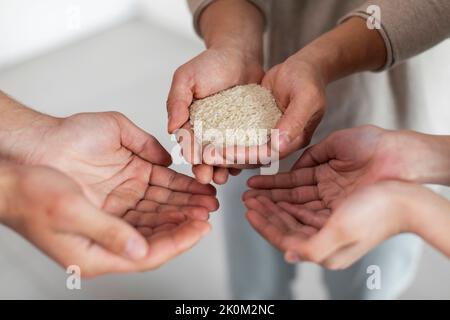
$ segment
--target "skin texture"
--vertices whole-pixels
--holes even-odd
[[[143,213],[141,217],[132,221],[126,218],[118,218],[94,206],[87,198],[78,184],[66,175],[54,169],[37,166],[20,166],[8,164],[0,164],[1,173],[0,184],[2,190],[1,221],[24,237],[62,266],[79,265],[83,277],[91,277],[111,272],[118,273],[153,269],[191,247],[211,229],[206,221],[188,220],[180,211]]]
[[[301,260],[312,261],[333,269],[345,268],[390,236],[403,232],[416,232],[448,256],[447,233],[442,231],[442,225],[447,226],[450,215],[447,202],[430,191],[413,183],[434,183],[449,184],[448,175],[450,168],[448,146],[450,141],[448,136],[433,136],[405,131],[388,131],[371,125],[335,132],[322,141],[306,150],[290,172],[269,176],[256,176],[249,179],[248,184],[253,189],[246,192],[243,198],[248,209],[247,216],[252,226],[270,242],[285,253],[287,261],[294,262]],[[436,218],[423,215],[432,211]],[[442,224],[429,222],[440,219]],[[423,223],[429,228],[422,228]]]
[[[1,105],[3,127],[0,133],[0,153],[2,158],[29,166],[47,166],[59,170],[75,183],[92,206],[107,213],[119,221],[125,221],[148,240],[147,248],[151,247],[156,235],[163,231],[167,244],[149,251],[149,257],[153,262],[119,270],[115,268],[97,270],[92,260],[84,274],[95,275],[103,273],[150,269],[159,265],[188,248],[204,234],[209,227],[206,221],[210,213],[218,208],[214,187],[201,184],[193,179],[167,168],[171,161],[170,157],[156,139],[136,126],[124,116],[115,112],[80,114],[62,119],[58,119],[37,113],[2,95],[0,102],[8,102]],[[26,223],[26,219],[15,219],[9,216],[9,220],[18,222],[10,225],[14,228],[21,228],[19,222]],[[96,224],[87,224],[91,235],[101,231]],[[59,204],[58,211],[72,207],[69,200]],[[21,215],[13,210],[5,214],[10,216]],[[49,222],[44,215],[37,215],[37,219],[42,216],[43,223]],[[144,249],[140,246],[135,250],[140,252]],[[172,240],[176,240],[177,247],[173,246]],[[165,253],[168,244],[172,249]],[[67,260],[56,259],[62,264]],[[26,235],[30,240],[35,238],[31,235]]]
[[[419,134],[414,132],[391,131],[372,126],[364,126],[338,131],[333,133],[322,141],[306,150],[295,164],[290,172],[269,176],[256,176],[249,179],[248,186],[255,189],[247,191],[244,195],[244,199],[257,196],[265,196],[270,198],[274,201],[286,201],[303,206],[313,205],[322,210],[331,210],[337,207],[341,201],[355,190],[382,180],[401,180],[422,183],[438,183],[445,184],[450,181],[448,177],[449,160],[450,152],[448,152],[449,137],[445,136],[439,137]]]
[[[280,133],[279,149],[281,158],[309,144],[310,140],[326,109],[326,98],[325,94],[326,86],[333,81],[361,71],[374,70],[381,68],[386,60],[386,51],[384,43],[378,32],[367,28],[365,20],[358,18],[352,18],[328,32],[324,34],[309,44],[280,64],[275,66],[267,72],[261,84],[272,91],[283,113],[282,117],[276,126]]]
[[[248,185],[255,190],[248,190],[244,195],[244,199],[257,196],[265,196],[276,202],[285,201],[302,207],[311,206],[321,210],[325,213],[337,207],[341,201],[356,189],[373,183],[379,180],[401,178],[402,161],[390,151],[396,147],[384,142],[387,140],[388,131],[372,126],[366,126],[352,129],[337,131],[321,142],[305,151],[293,167],[291,172],[278,174],[273,176],[256,176],[249,179]]]
[[[88,197],[94,204],[111,213],[120,216],[142,208],[161,211],[168,210],[182,210],[192,218],[207,219],[209,212],[218,209],[218,203],[214,197],[215,189],[209,185],[203,185],[188,177],[166,168],[171,162],[170,157],[156,139],[135,126],[120,113],[94,113],[92,114],[79,114],[62,120],[43,135],[40,144],[21,156],[22,162],[28,164],[50,165],[66,173],[79,183]]]
[[[329,215],[323,219],[317,217],[317,213],[312,210],[300,212],[295,208],[283,203],[276,204],[269,199],[262,197],[253,198],[245,201],[248,208],[247,217],[252,226],[267,240],[276,247],[285,253],[286,262],[295,263],[301,261],[308,261],[316,263],[330,269],[345,269],[351,265],[388,238],[404,232],[412,232],[417,234],[450,258],[450,238],[447,231],[450,226],[450,204],[448,200],[419,185],[395,181],[383,181],[356,191],[346,198],[338,208],[332,210]],[[309,223],[315,226],[310,228]],[[311,228],[316,228],[313,232]]]
[[[386,49],[382,38],[376,30],[369,30],[364,19],[353,18],[318,38],[280,64],[275,66],[264,75],[261,68],[262,44],[262,17],[260,12],[245,0],[222,1],[216,0],[206,8],[200,18],[200,29],[208,50],[181,67],[176,71],[168,100],[169,132],[184,125],[188,119],[188,108],[193,98],[201,98],[238,84],[261,81],[262,85],[271,90],[284,114],[276,126],[279,131],[279,157],[283,158],[308,144],[326,109],[325,89],[330,82],[360,71],[380,69],[386,60]],[[194,167],[195,176],[199,181],[206,183],[212,180],[219,183],[225,183],[227,174],[225,169],[216,169],[222,165],[210,162]],[[212,47],[226,53],[230,47],[240,59],[231,58],[223,53],[219,55],[206,54]],[[258,148],[250,148],[247,153],[256,153]],[[247,166],[236,165],[239,170]],[[183,85],[191,90],[182,90]],[[245,158],[259,158],[254,155]],[[211,78],[211,74],[218,75]],[[216,165],[215,169],[209,165]]]
[[[207,49],[191,60],[177,69],[173,77],[172,83],[167,102],[168,116],[168,130],[171,134],[177,129],[184,127],[190,130],[189,119],[189,107],[194,99],[206,97],[239,84],[260,83],[264,73],[262,67],[262,48],[263,18],[258,9],[245,0],[217,0],[207,7],[202,14],[200,22],[201,33],[205,40]],[[209,163],[202,163],[193,167],[193,172],[199,182],[206,183],[213,181],[218,184],[222,184],[226,182],[230,173],[234,175],[239,173],[239,169],[220,168]],[[188,161],[192,161],[188,154],[184,154]]]

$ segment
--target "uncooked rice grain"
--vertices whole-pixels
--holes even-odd
[[[190,122],[193,127],[196,138],[201,140],[203,144],[212,143],[216,145],[239,146],[250,146],[261,145],[267,142],[270,135],[270,130],[274,128],[281,115],[281,113],[272,94],[262,86],[255,84],[236,86],[203,99],[195,100],[190,107]]]

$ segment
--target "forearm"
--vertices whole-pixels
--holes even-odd
[[[28,146],[32,148],[32,143],[38,139],[49,127],[57,121],[57,119],[35,111],[21,104],[0,91],[0,159],[5,159],[18,162],[22,162],[21,155],[24,148]]]
[[[405,212],[405,214],[410,216],[410,231],[415,233],[421,237],[427,242],[448,257],[450,257],[450,202],[443,197],[423,187],[417,187],[419,190],[410,196],[409,199],[405,199],[408,203],[409,212]]]
[[[336,80],[357,72],[373,70],[377,70],[384,65],[386,58],[386,48],[383,39],[377,30],[371,30],[367,28],[366,21],[358,17],[353,17],[329,32],[324,34],[306,46],[290,58],[300,61],[308,63],[319,69],[325,83],[329,83]]]
[[[12,191],[15,178],[14,171],[15,166],[9,163],[0,160],[0,223],[4,224],[6,222],[6,218],[9,213],[8,207],[9,198]]]
[[[400,177],[407,181],[411,181],[423,184],[431,184],[450,185],[450,136],[445,136],[431,135],[410,131],[389,131],[387,135],[389,137],[383,143],[388,144],[392,158],[388,161],[394,164],[390,170],[393,175],[396,171],[401,173]]]
[[[199,25],[200,31],[208,48],[228,48],[235,49],[250,57],[258,59],[262,62],[262,41],[264,19],[261,11],[252,4],[245,0],[216,0],[208,6],[204,10],[200,17]]]

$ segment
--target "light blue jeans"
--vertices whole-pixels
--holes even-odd
[[[234,299],[292,299],[290,284],[295,276],[295,267],[284,262],[282,254],[275,249],[256,233],[244,217],[245,208],[242,201],[238,201],[246,189],[246,179],[260,171],[253,170],[251,171],[244,171],[221,188],[220,197],[225,221],[227,250],[232,294]],[[386,241],[348,269],[340,271],[334,271],[324,270],[324,281],[329,293],[329,299],[395,299],[406,289],[413,279],[420,256],[422,247],[421,239],[414,235],[404,234],[390,239]],[[369,290],[366,284],[369,275],[366,268],[370,265],[377,265],[381,271],[381,289]]]

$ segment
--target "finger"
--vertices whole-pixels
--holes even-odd
[[[336,270],[344,269],[349,267],[357,261],[371,249],[365,249],[364,246],[356,244],[351,244],[345,247],[338,250],[323,261],[322,264],[325,267],[329,269]]]
[[[249,210],[246,214],[246,218],[254,229],[264,238],[277,248],[282,251],[284,251],[283,243],[284,233],[278,226],[270,222],[267,217],[264,216],[257,211]]]
[[[174,229],[165,230],[163,229],[158,232],[156,232],[148,238],[149,248],[149,254],[146,259],[138,263],[140,271],[147,270],[156,268],[171,259],[190,249],[193,246],[210,231],[211,227],[207,222],[194,220],[189,220]]]
[[[214,167],[209,165],[204,164],[200,164],[198,165],[194,165],[192,168],[193,173],[197,181],[201,183],[202,184],[208,184],[212,181],[213,177],[213,175]]]
[[[97,209],[86,201],[81,201],[66,210],[73,210],[73,220],[70,224],[70,230],[93,240],[100,245],[113,253],[118,254],[133,260],[138,260],[143,258],[147,255],[148,247],[146,241],[135,229],[123,221],[113,216],[107,214]]]
[[[163,187],[174,191],[178,191],[198,194],[211,195],[216,195],[216,189],[211,185],[207,184],[203,184],[188,176],[178,173],[175,171],[164,167],[158,166],[153,166],[150,178],[149,184],[151,185]]]
[[[270,214],[270,212],[267,207],[266,207],[256,198],[250,198],[246,200],[245,199],[244,203],[247,209],[258,212],[259,213],[267,218]]]
[[[123,219],[133,226],[136,227],[140,227],[155,228],[162,225],[167,224],[180,224],[186,220],[186,216],[180,212],[173,211],[169,212],[160,213],[150,212],[142,212],[133,210],[128,212]]]
[[[165,224],[160,226],[159,226],[153,229],[153,235],[158,233],[167,232],[174,230],[180,225],[176,224]]]
[[[301,205],[294,205],[297,206],[302,206],[307,209],[315,211],[322,210],[328,210],[326,206],[325,205],[324,201],[320,200],[313,200],[315,201],[308,202]],[[328,214],[329,216],[329,213]]]
[[[229,168],[229,171],[230,175],[235,176],[239,175],[240,174],[242,170],[241,169],[233,168]]]
[[[126,181],[110,192],[104,202],[103,206],[103,210],[111,214],[116,216],[120,216],[129,210],[134,208],[137,202],[145,195],[145,191],[148,187],[148,184],[144,181],[136,179],[131,179]]]
[[[134,261],[111,252],[90,239],[73,233],[69,234],[61,233],[55,233],[50,236],[33,242],[50,257],[62,266],[66,271],[71,266],[75,266],[79,268],[81,278],[90,278],[101,275],[111,273],[119,273],[135,271],[135,261]]]
[[[202,206],[210,211],[214,211],[218,209],[219,205],[217,199],[211,196],[196,194],[185,193],[173,191],[169,189],[155,186],[151,186],[147,191],[145,195],[145,199],[155,201],[162,204],[166,204],[182,206],[186,205],[193,206]]]
[[[276,129],[279,129],[280,133],[279,148],[281,154],[288,154],[302,147],[309,142],[308,139],[319,123],[322,117],[324,108],[324,99],[318,95],[296,95],[290,102],[284,113],[276,125]]]
[[[297,232],[299,234],[303,237],[308,237],[318,232],[317,228],[311,225],[306,225],[300,222],[300,223],[293,217],[281,208],[281,207],[274,203],[269,199],[262,197],[257,197],[257,200],[273,214],[277,216],[283,223],[285,230],[289,229],[293,232]],[[276,220],[272,218],[274,217],[269,217],[269,220]]]
[[[273,66],[266,74],[262,80],[261,85],[266,88],[273,93],[277,101],[277,104],[282,111],[284,111],[289,102],[289,96],[284,94],[278,90],[280,86],[276,86],[278,72],[282,64],[278,64],[278,65]]]
[[[263,164],[267,164],[274,160],[278,160],[278,158],[272,159],[272,150],[269,145],[267,141],[261,141],[260,145],[248,146],[228,146],[218,150],[221,156],[223,164],[219,163],[216,165],[221,166],[239,168],[258,168]],[[217,160],[221,160],[220,158]]]
[[[173,133],[177,129],[182,127],[184,123],[188,122],[189,116],[189,106],[191,105],[193,98],[193,82],[191,77],[189,77],[184,73],[178,69],[175,73],[173,77],[172,82],[167,101],[168,121],[168,132]]]
[[[120,128],[121,136],[121,144],[126,148],[140,157],[152,163],[167,166],[171,164],[172,160],[170,155],[154,137],[138,127],[126,117],[122,114],[114,113],[114,116]]]
[[[249,190],[244,193],[243,198],[244,200],[252,197],[263,196],[270,199],[275,202],[285,201],[290,203],[294,203],[301,204],[313,201],[319,199],[319,195],[317,186],[303,186],[290,189],[273,189],[265,190],[261,189]]]
[[[215,167],[214,170],[213,176],[213,180],[216,184],[221,185],[226,183],[228,179],[229,173],[229,172],[227,168],[223,168]]]
[[[287,223],[281,219],[273,210],[273,208],[271,208],[266,204],[259,198],[254,198],[247,200],[245,203],[247,207],[251,210],[257,211],[259,213],[269,220],[268,221],[278,228],[279,230],[284,232],[286,235],[289,231],[289,225],[285,224]]]
[[[260,155],[257,151],[259,146],[221,146],[212,144],[208,144],[203,149],[203,163],[222,168],[247,169],[259,168],[261,165],[259,161]],[[252,158],[250,158],[250,152],[254,152]]]
[[[199,206],[179,206],[173,205],[161,204],[157,202],[149,200],[143,200],[138,203],[136,210],[142,213],[148,212],[153,213],[180,212],[188,217],[195,219],[203,220],[207,220],[209,217],[209,213],[207,209],[203,207]]]
[[[300,157],[293,166],[292,168],[295,169],[311,167],[315,167],[325,163],[332,159],[336,158],[336,153],[332,142],[333,136],[331,135],[326,138],[320,142],[306,149]]]
[[[268,208],[268,210],[273,213],[271,214],[276,214],[283,222],[287,228],[294,229],[298,223],[293,217],[288,214],[282,209],[269,199],[264,197],[257,197],[256,199],[264,206]]]
[[[316,212],[320,211],[329,216],[331,212],[330,213],[330,209],[326,207],[325,202],[321,200],[312,200],[314,201],[307,202],[303,204],[299,204],[291,203],[290,204],[297,208],[301,209],[305,209],[310,210]]]
[[[276,174],[277,175],[260,175],[254,176],[249,179],[247,184],[250,188],[263,189],[286,188],[292,188],[300,186],[312,185],[316,185],[315,172],[315,168],[304,168],[289,172]]]
[[[181,148],[181,153],[186,161],[193,165],[202,163],[202,145],[201,141],[195,134],[191,125],[188,120],[181,128],[174,131],[174,133]]]
[[[317,229],[319,229],[323,227],[327,221],[329,217],[325,214],[312,211],[305,208],[297,208],[299,207],[286,202],[279,202],[278,205],[283,209],[294,217],[300,222],[305,225],[311,226]]]
[[[317,263],[321,263],[332,254],[336,252],[340,249],[352,243],[354,241],[342,232],[340,228],[332,224],[328,223],[314,236],[307,241],[299,244],[292,249],[299,255],[301,259],[311,261]]]

